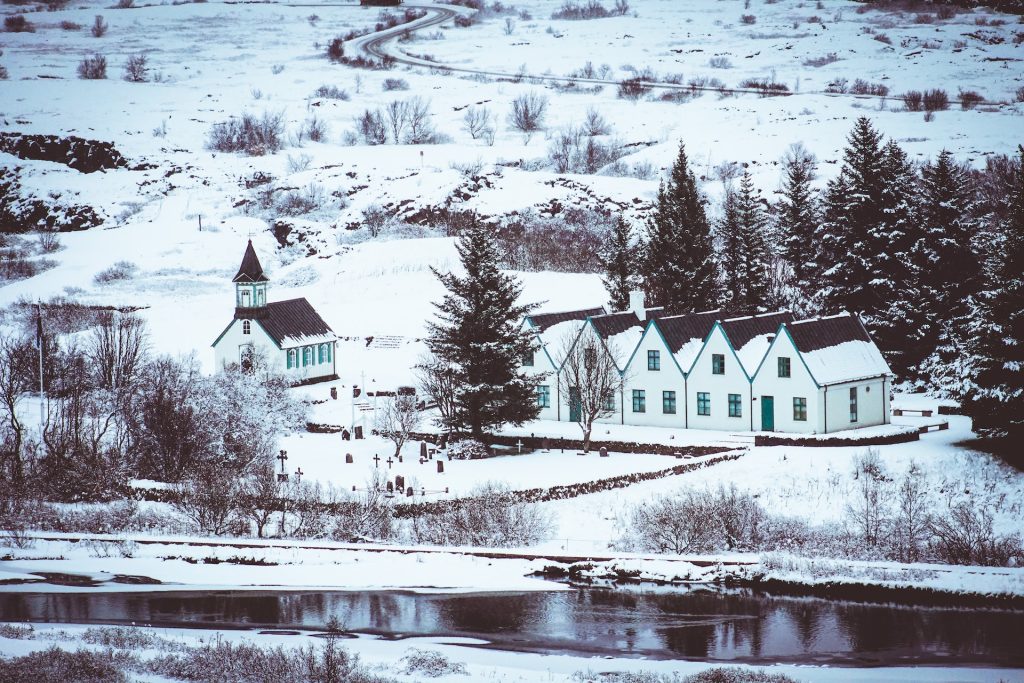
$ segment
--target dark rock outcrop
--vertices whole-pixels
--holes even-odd
[[[81,172],[86,173],[128,167],[128,162],[114,147],[112,143],[85,139],[75,136],[61,137],[53,135],[32,135],[16,133],[0,133],[0,151],[8,153],[24,160],[38,160],[59,163]]]

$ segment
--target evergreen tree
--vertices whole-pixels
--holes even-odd
[[[736,308],[744,297],[744,288],[742,278],[744,245],[743,244],[738,212],[737,191],[727,182],[724,188],[722,208],[722,216],[718,224],[718,234],[720,261],[723,285],[722,304],[731,310]]]
[[[824,219],[817,233],[822,255],[818,295],[823,309],[829,312],[844,310],[863,312],[879,310],[879,302],[873,296],[872,280],[874,276],[873,258],[870,247],[872,234],[882,222],[882,201],[884,156],[881,146],[881,138],[866,117],[860,117],[848,138],[848,146],[844,153],[844,164],[838,177],[828,183],[826,194]]]
[[[743,285],[743,296],[737,303],[741,311],[750,313],[766,311],[771,282],[772,255],[767,236],[767,222],[760,191],[754,187],[751,175],[747,172],[743,173],[737,198],[737,213],[740,232],[740,241],[743,246],[743,255],[740,274]]]
[[[599,253],[599,257],[603,270],[602,281],[609,296],[609,306],[611,311],[623,311],[628,309],[630,291],[637,287],[637,259],[634,246],[631,242],[630,226],[621,215],[611,230],[605,243]]]
[[[791,148],[784,161],[785,166],[782,190],[783,197],[777,209],[777,227],[781,237],[782,253],[792,272],[792,285],[801,299],[808,299],[815,290],[819,256],[815,235],[818,226],[819,212],[816,195],[811,183],[815,178],[816,159],[799,144]]]
[[[978,317],[971,330],[966,384],[963,393],[963,408],[972,417],[975,431],[989,437],[1007,436],[1012,438],[1024,436],[1024,147],[1019,147],[1020,160],[1010,197],[1009,211],[1003,223],[1004,243],[999,260],[977,309]]]
[[[695,175],[689,168],[684,146],[680,146],[679,153],[667,183],[660,184],[654,213],[647,224],[648,240],[645,248],[643,278],[645,289],[652,305],[661,306],[674,313],[682,313],[713,308],[719,301],[719,269],[701,195],[697,189]]]
[[[441,303],[435,304],[439,321],[429,323],[428,346],[435,356],[453,372],[454,394],[450,428],[467,431],[475,438],[481,438],[486,430],[505,423],[518,425],[537,416],[536,388],[541,378],[523,375],[518,370],[522,359],[531,349],[531,337],[520,327],[523,317],[534,308],[517,304],[522,287],[516,279],[501,272],[498,267],[499,256],[494,240],[486,226],[474,222],[461,236],[457,248],[465,273],[464,277],[431,269],[449,291]]]

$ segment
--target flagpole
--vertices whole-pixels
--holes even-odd
[[[37,343],[39,358],[39,370],[40,390],[39,394],[40,398],[40,441],[44,439],[45,412],[45,405],[43,352],[43,334],[41,310],[41,302],[37,302]]]

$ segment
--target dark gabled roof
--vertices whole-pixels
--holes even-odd
[[[331,336],[335,334],[305,298],[298,298],[284,301],[268,303],[266,316],[259,319],[260,324],[276,343],[281,346],[290,341],[299,341],[304,338],[325,336]]]
[[[793,319],[793,315],[789,310],[723,320],[722,326],[734,349],[740,350],[756,337],[768,334],[774,334],[782,323],[790,323]]]
[[[232,281],[236,283],[241,282],[267,282],[268,280],[264,273],[261,265],[253,247],[251,240],[249,240],[238,272]]]
[[[572,311],[532,314],[528,316],[530,320],[537,329],[538,332],[542,332],[550,327],[562,322],[577,320],[584,320],[589,317],[605,314],[605,310],[602,306],[596,308],[584,309]]]
[[[672,353],[676,353],[688,342],[694,339],[705,340],[717,320],[721,319],[722,315],[720,310],[694,313],[655,318],[656,322]]]
[[[641,327],[644,325],[633,311],[625,311],[621,312],[592,316],[590,320],[598,334],[604,339],[626,331],[634,327]]]
[[[846,342],[854,341],[873,342],[858,317],[847,313],[843,313],[839,315],[787,323],[787,327],[797,349],[802,353],[807,353],[839,345]]]

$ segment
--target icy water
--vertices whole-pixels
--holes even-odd
[[[585,654],[755,662],[806,662],[856,665],[924,663],[1024,667],[1024,612],[920,608],[760,596],[745,591],[723,592],[700,590],[587,589],[557,592],[452,595],[381,592],[205,592],[0,594],[0,619],[80,623],[132,623],[168,626],[227,626],[320,629],[334,616],[345,630],[383,634],[394,637],[429,635],[477,637],[500,649]]]

